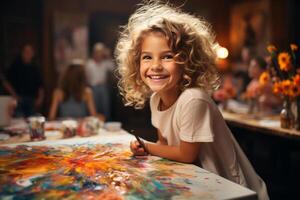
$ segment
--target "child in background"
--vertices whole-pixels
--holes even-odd
[[[260,78],[263,72],[266,71],[267,64],[263,58],[261,57],[255,57],[251,59],[248,71],[248,74],[251,79],[250,83],[248,85],[244,96],[245,96],[246,99],[251,100],[255,99],[257,102],[260,115],[270,114],[274,113],[273,112],[281,103],[280,99],[275,95],[273,94],[272,89],[272,85],[271,81],[267,81],[263,82]]]
[[[266,187],[263,181],[256,173],[227,126],[222,116],[209,94],[218,87],[218,77],[215,63],[216,59],[214,39],[207,23],[195,17],[170,6],[151,1],[142,6],[130,17],[127,25],[120,35],[116,50],[116,56],[120,77],[119,86],[127,106],[131,105],[137,108],[143,107],[149,96],[152,116],[152,123],[157,130],[159,140],[155,143],[145,142],[146,151],[139,145],[138,141],[132,141],[130,145],[133,155],[145,155],[149,154],[185,163],[194,163],[209,171],[256,191],[260,199],[268,199]]]
[[[58,88],[54,92],[50,109],[49,116],[49,120],[54,120],[57,116],[63,118],[67,117],[80,118],[88,116],[95,116],[97,115],[92,91],[87,85],[84,66],[83,62],[80,60],[74,60],[68,67],[65,71],[63,75]],[[102,115],[98,117],[103,121],[105,117]]]
[[[111,114],[110,106],[110,95],[108,81],[109,77],[109,73],[113,71],[114,67],[114,63],[110,57],[110,52],[108,48],[102,43],[96,43],[93,48],[92,58],[88,60],[85,70],[86,71],[87,79],[88,84],[91,86],[93,93],[94,97],[94,101],[96,105],[96,109],[98,113],[103,113],[108,120]]]

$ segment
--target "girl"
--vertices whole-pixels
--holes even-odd
[[[260,199],[268,199],[266,187],[263,181],[256,173],[234,138],[216,106],[210,96],[211,92],[218,87],[218,78],[215,63],[216,58],[214,41],[208,25],[203,21],[168,5],[152,2],[142,6],[130,17],[127,25],[122,32],[116,48],[116,56],[120,77],[119,86],[127,106],[131,105],[137,108],[143,107],[147,98],[150,97],[150,104],[152,116],[152,123],[157,130],[159,140],[155,143],[145,142],[145,150],[136,141],[130,142],[131,150],[136,155],[144,155],[149,154],[185,163],[195,163],[203,168],[256,191]]]
[[[92,117],[97,115],[93,98],[92,90],[87,86],[84,67],[83,62],[78,60],[74,60],[68,67],[64,73],[61,80],[60,85],[54,92],[50,110],[49,115],[49,120],[55,120],[56,116],[63,117],[70,117],[79,118],[91,115]],[[100,119],[104,120],[104,116],[100,114]]]

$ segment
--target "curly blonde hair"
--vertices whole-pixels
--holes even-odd
[[[171,49],[175,54],[175,58],[178,64],[184,68],[181,86],[182,91],[188,88],[195,87],[199,87],[211,92],[219,87],[219,78],[216,66],[216,54],[215,49],[217,45],[214,40],[214,36],[211,31],[210,27],[207,22],[192,15],[182,12],[179,8],[175,8],[170,5],[155,1],[151,1],[140,6],[130,17],[127,25],[122,28],[115,52],[116,61],[118,65],[119,81],[119,88],[122,96],[124,97],[125,105],[130,105],[136,108],[142,108],[151,92],[147,85],[142,81],[139,71],[141,48],[142,41],[147,34],[155,32],[162,33],[166,38]]]

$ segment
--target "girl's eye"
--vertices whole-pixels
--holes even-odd
[[[142,56],[142,60],[147,60],[151,59],[151,57],[147,55],[143,55],[145,56]]]
[[[168,54],[166,55],[165,55],[161,58],[166,59],[168,60],[173,59],[174,56],[172,54]]]

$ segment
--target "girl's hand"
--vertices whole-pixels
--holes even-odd
[[[142,148],[137,140],[133,140],[135,141],[131,141],[130,146],[130,148],[132,152],[134,155],[135,156],[146,156],[147,154],[147,152],[144,152],[146,151]]]

